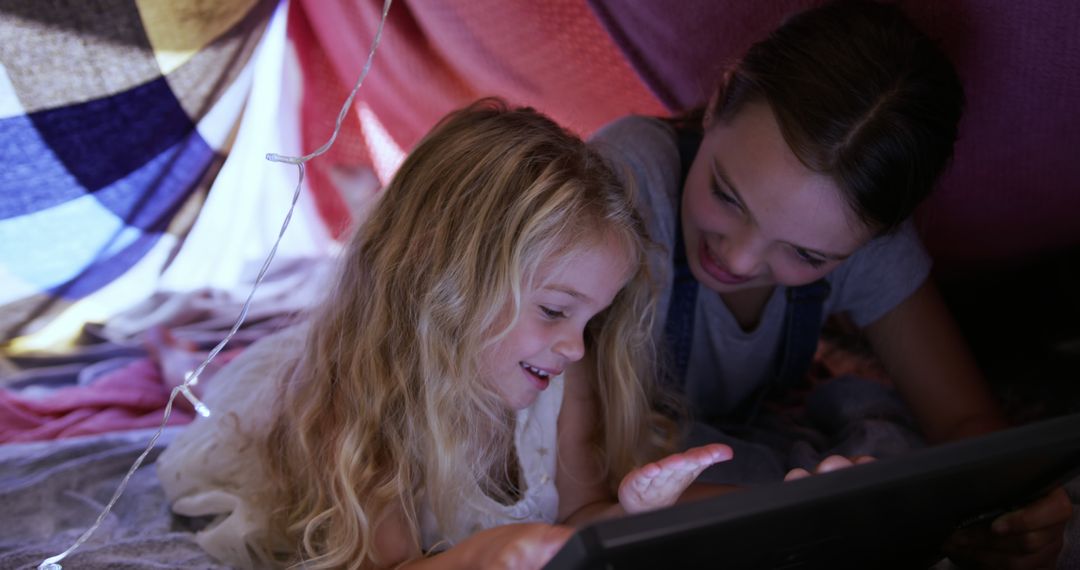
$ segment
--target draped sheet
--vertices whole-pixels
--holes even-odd
[[[15,339],[64,321],[45,343],[67,340],[83,322],[105,318],[149,294],[181,238],[186,234],[227,152],[252,79],[248,64],[275,4],[269,1],[241,0],[195,4],[127,0],[65,1],[3,0],[0,9],[0,173],[0,341]]]

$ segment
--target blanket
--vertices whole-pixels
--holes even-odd
[[[0,445],[0,504],[5,505],[0,520],[0,568],[21,569],[35,568],[40,562],[67,549],[95,520],[123,477],[152,435],[152,429],[57,441]],[[153,461],[176,432],[170,427],[159,440],[159,444],[131,479],[126,490],[96,533],[68,558],[60,563],[66,568],[93,569],[103,568],[213,569],[226,568],[203,552],[194,541],[189,522],[172,516],[156,477]]]
[[[0,340],[12,352],[61,346],[73,339],[85,322],[101,322],[152,294],[160,286],[158,276],[177,257],[177,250],[189,233],[235,139],[253,81],[253,57],[276,5],[277,0],[232,0],[214,3],[97,1],[91,5],[73,0],[42,3],[31,0],[0,1],[0,189]]]

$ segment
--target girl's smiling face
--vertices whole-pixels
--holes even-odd
[[[743,106],[730,120],[707,125],[706,134],[686,180],[681,207],[682,224],[689,267],[699,283],[721,293],[775,285],[796,286],[813,282],[830,272],[871,238],[874,234],[856,218],[833,180],[804,166],[787,144],[769,106],[751,101]]]
[[[600,239],[593,245],[586,245],[548,259],[541,264],[536,286],[523,290],[519,317],[508,332],[483,352],[481,361],[484,375],[510,409],[519,410],[529,407],[554,377],[562,373],[568,365],[581,359],[585,353],[584,332],[588,322],[611,304],[617,294],[627,282],[630,274],[630,266],[625,248],[611,239]]]

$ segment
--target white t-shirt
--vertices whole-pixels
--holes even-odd
[[[759,325],[749,332],[742,329],[717,293],[706,287],[698,287],[693,323],[692,341],[684,387],[688,402],[706,417],[717,417],[734,410],[761,386],[773,380],[778,373],[787,298],[785,286],[777,286],[765,307]],[[681,169],[675,129],[657,118],[634,116],[617,120],[597,132],[590,142],[609,162],[619,176],[636,187],[638,206],[652,239],[663,247],[650,257],[650,266],[661,290],[655,339],[663,343],[663,331],[673,284],[672,260],[679,204]],[[870,241],[826,277],[831,287],[822,316],[847,312],[860,327],[874,322],[913,293],[928,278],[931,262],[909,220],[896,232]]]
[[[558,494],[555,486],[557,421],[563,397],[564,376],[560,375],[551,379],[548,386],[530,407],[517,412],[515,441],[521,472],[525,485],[521,498],[514,504],[504,505],[478,492],[482,498],[478,510],[462,510],[462,519],[458,523],[458,532],[453,536],[445,536],[437,527],[433,514],[426,508],[422,508],[421,529],[422,544],[425,551],[442,550],[480,530],[513,523],[536,522],[555,523],[558,515]]]

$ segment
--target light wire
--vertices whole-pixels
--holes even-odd
[[[312,153],[298,157],[269,153],[264,157],[269,161],[296,165],[298,169],[298,178],[289,208],[275,242],[262,266],[234,324],[230,331],[211,351],[197,368],[185,375],[184,381],[173,389],[167,402],[161,423],[144,450],[137,458],[124,477],[111,498],[93,524],[66,551],[41,561],[37,570],[63,570],[60,562],[76,550],[96,531],[123,493],[130,479],[151,451],[162,434],[171,414],[173,403],[178,394],[182,394],[191,402],[197,413],[208,418],[211,410],[195,396],[190,387],[197,384],[199,377],[207,366],[220,352],[238,331],[245,319],[256,290],[263,280],[291,219],[301,192],[305,171],[303,164],[327,152],[335,142],[354,99],[370,70],[377,47],[380,41],[392,0],[384,0],[380,21],[371,45],[367,59],[359,77],[339,113],[332,133],[328,141]]]

